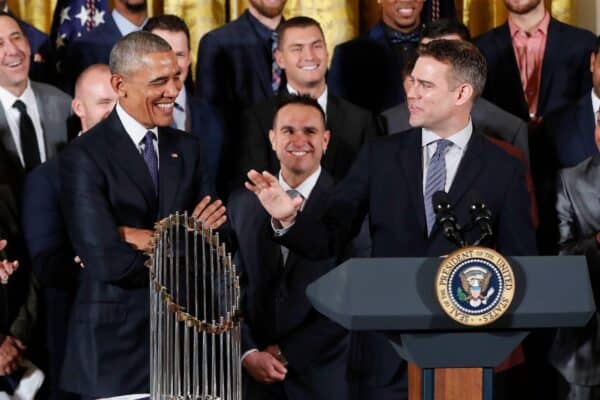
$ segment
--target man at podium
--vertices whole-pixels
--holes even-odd
[[[400,134],[374,140],[364,146],[348,175],[332,192],[324,215],[318,220],[299,214],[300,201],[287,196],[275,177],[266,172],[249,171],[246,187],[254,192],[273,219],[275,241],[309,258],[320,259],[336,253],[359,232],[361,223],[368,214],[373,257],[428,257],[446,255],[455,248],[436,223],[431,197],[436,191],[446,191],[459,221],[468,221],[470,192],[478,192],[492,212],[493,244],[500,253],[511,256],[536,254],[534,231],[530,215],[530,202],[526,188],[523,164],[487,139],[473,127],[470,116],[473,101],[479,96],[485,85],[486,63],[479,51],[467,42],[437,40],[422,47],[411,75],[412,85],[407,94],[412,129]],[[369,334],[368,346],[371,355],[369,390],[362,398],[383,400],[407,398],[405,365],[381,334]],[[469,243],[477,239],[472,231],[466,238]]]

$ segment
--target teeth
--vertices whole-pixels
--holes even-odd
[[[400,14],[405,16],[409,16],[413,14],[413,8],[398,8],[397,11]]]
[[[18,61],[8,64],[9,67],[14,67],[18,66],[23,62],[21,61]]]
[[[295,156],[303,156],[307,154],[307,152],[303,151],[296,151],[294,152],[294,151],[291,153]]]
[[[314,66],[303,66],[302,69],[304,70],[313,71],[311,70],[315,70],[319,67],[316,65],[312,65]]]
[[[165,104],[155,104],[160,108],[166,110],[172,109],[174,105],[174,103],[167,103]]]

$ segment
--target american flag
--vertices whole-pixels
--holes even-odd
[[[69,42],[96,27],[104,23],[108,12],[108,0],[58,0],[55,10],[53,20],[51,37],[56,56],[57,70],[60,71],[61,62],[65,55],[66,49]]]

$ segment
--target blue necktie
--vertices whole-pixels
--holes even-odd
[[[155,192],[158,193],[158,161],[156,151],[155,151],[153,142],[155,138],[154,132],[148,131],[142,140],[144,147],[142,154],[144,160],[148,168],[152,181],[154,185]]]
[[[430,234],[436,219],[432,203],[432,197],[435,192],[445,189],[446,177],[446,172],[445,153],[447,148],[453,143],[445,139],[440,139],[435,142],[437,145],[435,152],[429,162],[427,173],[424,196],[424,202],[426,215],[427,229],[428,234]]]

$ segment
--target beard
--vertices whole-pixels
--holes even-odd
[[[286,2],[285,0],[281,2],[280,6],[267,6],[260,0],[250,0],[250,2],[256,9],[260,14],[266,17],[270,18],[274,18],[281,15]]]
[[[530,0],[526,3],[517,5],[511,3],[511,0],[505,0],[505,5],[508,10],[509,11],[516,14],[526,14],[530,12],[536,8],[543,0]]]
[[[134,13],[139,13],[146,12],[147,10],[147,1],[143,1],[140,3],[131,4],[128,0],[121,0],[129,12]]]

